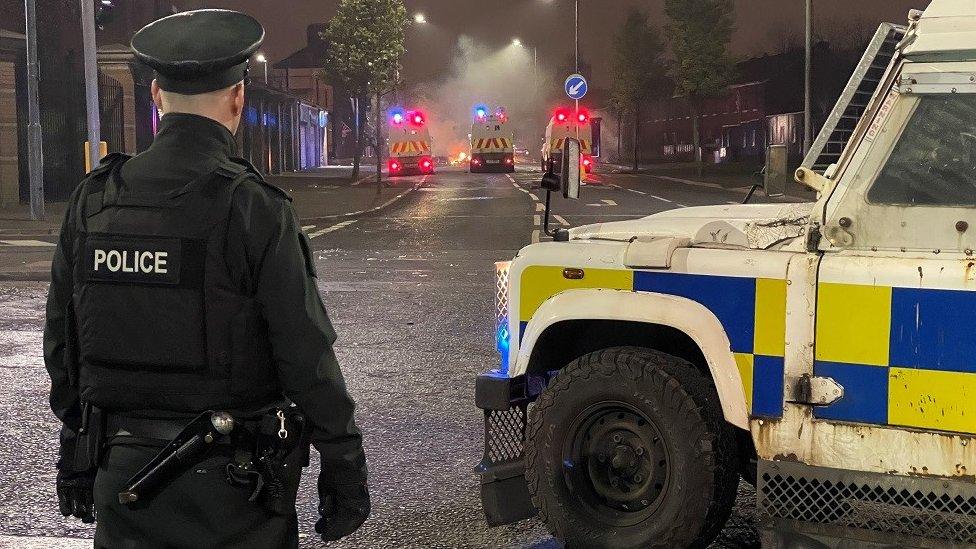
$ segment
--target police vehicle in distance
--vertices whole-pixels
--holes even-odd
[[[389,116],[388,139],[389,146],[388,165],[389,176],[434,174],[435,162],[431,152],[432,141],[427,122],[427,115],[420,110],[406,111],[399,109],[394,109]]]
[[[509,118],[504,109],[500,108],[493,114],[489,114],[487,107],[477,106],[475,110],[474,120],[472,124],[470,143],[469,169],[471,173],[495,172],[514,173],[515,167],[514,132],[509,124]]]
[[[639,219],[577,227],[521,249],[514,259],[497,264],[497,368],[476,378],[476,405],[485,412],[486,448],[479,470],[483,505],[489,524],[505,524],[537,513],[555,535],[575,547],[705,547],[719,533],[733,505],[740,477],[756,485],[762,547],[973,547],[976,543],[976,338],[976,65],[976,5],[967,0],[933,0],[925,12],[911,11],[907,26],[881,25],[795,179],[817,192],[814,202],[702,206],[667,211]],[[838,141],[843,149],[823,172],[813,169]],[[851,115],[858,123],[847,131],[837,131]]]
[[[554,113],[547,125],[541,152],[541,167],[544,172],[551,167],[559,168],[565,139],[570,138],[577,139],[580,143],[582,150],[581,164],[586,174],[592,172],[594,161],[594,125],[589,113],[584,108],[575,112],[565,108],[559,108]]]

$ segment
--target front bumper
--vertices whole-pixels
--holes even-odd
[[[475,469],[480,478],[482,503],[487,523],[491,526],[503,525],[534,516],[537,512],[531,501],[524,475],[524,446],[529,404],[541,390],[542,381],[532,377],[522,376],[511,378],[497,372],[489,372],[476,377],[475,404],[484,411],[485,423],[485,452],[482,460]]]

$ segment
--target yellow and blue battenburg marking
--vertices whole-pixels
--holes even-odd
[[[814,375],[831,377],[844,387],[844,398],[831,405],[814,409],[816,418],[972,433],[976,431],[976,291],[947,290],[825,283],[819,283]]]
[[[679,273],[602,269],[586,269],[584,279],[572,280],[562,277],[563,267],[547,266],[529,266],[521,275],[519,314],[520,323],[519,336],[520,341],[528,322],[539,307],[552,296],[569,289],[598,288],[660,293],[682,297],[698,302],[713,312],[722,324],[728,336],[742,380],[747,402],[753,415],[767,417],[781,417],[783,410],[783,393],[785,338],[786,280]]]

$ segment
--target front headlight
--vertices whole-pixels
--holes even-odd
[[[511,261],[495,262],[496,280],[496,292],[495,296],[496,312],[495,336],[497,349],[501,356],[501,371],[507,372],[508,366],[510,343],[511,336],[509,326],[509,305],[508,301],[509,289],[509,273]]]

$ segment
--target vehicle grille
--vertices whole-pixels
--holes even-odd
[[[976,543],[976,484],[948,479],[907,477],[894,475],[830,469],[785,462],[764,462],[760,463],[759,487],[757,504],[759,516],[808,522],[930,539]]]
[[[504,411],[494,410],[485,410],[485,455],[482,463],[486,465],[521,460],[524,454],[524,443],[527,415],[527,404],[521,404]]]

